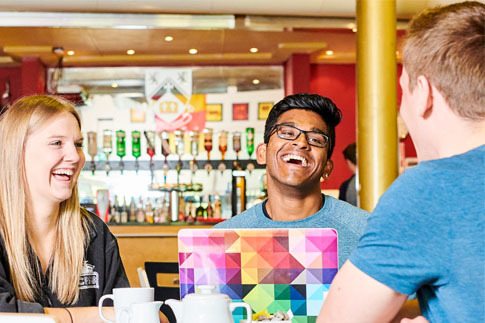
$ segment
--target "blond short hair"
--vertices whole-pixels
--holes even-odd
[[[485,4],[474,1],[470,1],[427,10],[411,20],[408,29],[408,33],[403,48],[403,64],[409,76],[409,87],[412,92],[417,82],[417,76],[423,75],[437,88],[447,101],[450,108],[461,117],[473,120],[485,120]]]

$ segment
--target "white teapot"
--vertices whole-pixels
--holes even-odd
[[[178,323],[233,323],[232,311],[238,307],[243,307],[246,309],[248,317],[251,318],[252,312],[249,304],[242,302],[232,302],[228,295],[213,292],[215,286],[211,285],[202,285],[198,287],[200,291],[199,293],[187,294],[182,301],[171,299],[166,300],[165,303],[171,307],[176,317]]]

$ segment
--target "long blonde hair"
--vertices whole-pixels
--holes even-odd
[[[80,116],[69,102],[59,97],[40,95],[36,95],[22,98],[13,104],[0,118],[0,142],[3,152],[0,156],[0,168],[2,172],[0,179],[0,233],[4,241],[6,252],[8,258],[11,280],[17,299],[34,303],[40,291],[40,272],[31,259],[32,249],[28,242],[30,234],[29,225],[27,218],[29,193],[26,176],[24,155],[26,142],[30,134],[54,117],[62,113],[71,113],[77,120],[81,129]],[[80,208],[77,187],[75,184],[71,197],[60,204],[56,225],[56,243],[50,263],[49,280],[49,287],[63,304],[70,305],[76,302],[79,296],[79,280],[83,265],[84,256],[89,237],[88,218]]]

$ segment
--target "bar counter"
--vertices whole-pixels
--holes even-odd
[[[214,225],[198,224],[174,225],[175,224],[161,225],[149,224],[151,225],[109,225],[110,230],[116,237],[118,241],[121,256],[126,272],[127,276],[132,287],[139,287],[140,285],[137,270],[138,267],[144,268],[145,261],[160,262],[178,262],[178,257],[177,234],[179,230],[186,228],[210,228]]]

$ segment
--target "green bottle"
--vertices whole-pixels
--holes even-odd
[[[126,154],[126,149],[125,138],[126,134],[124,130],[120,130],[116,131],[116,153],[119,158],[120,156],[120,163],[119,165],[121,173],[123,174],[124,166],[122,159]]]
[[[135,157],[135,169],[138,174],[139,166],[138,159],[141,155],[141,135],[140,131],[132,131],[132,156]]]
[[[251,160],[251,156],[254,151],[254,135],[255,129],[253,128],[246,128],[246,142],[247,152],[249,156],[249,157]]]

